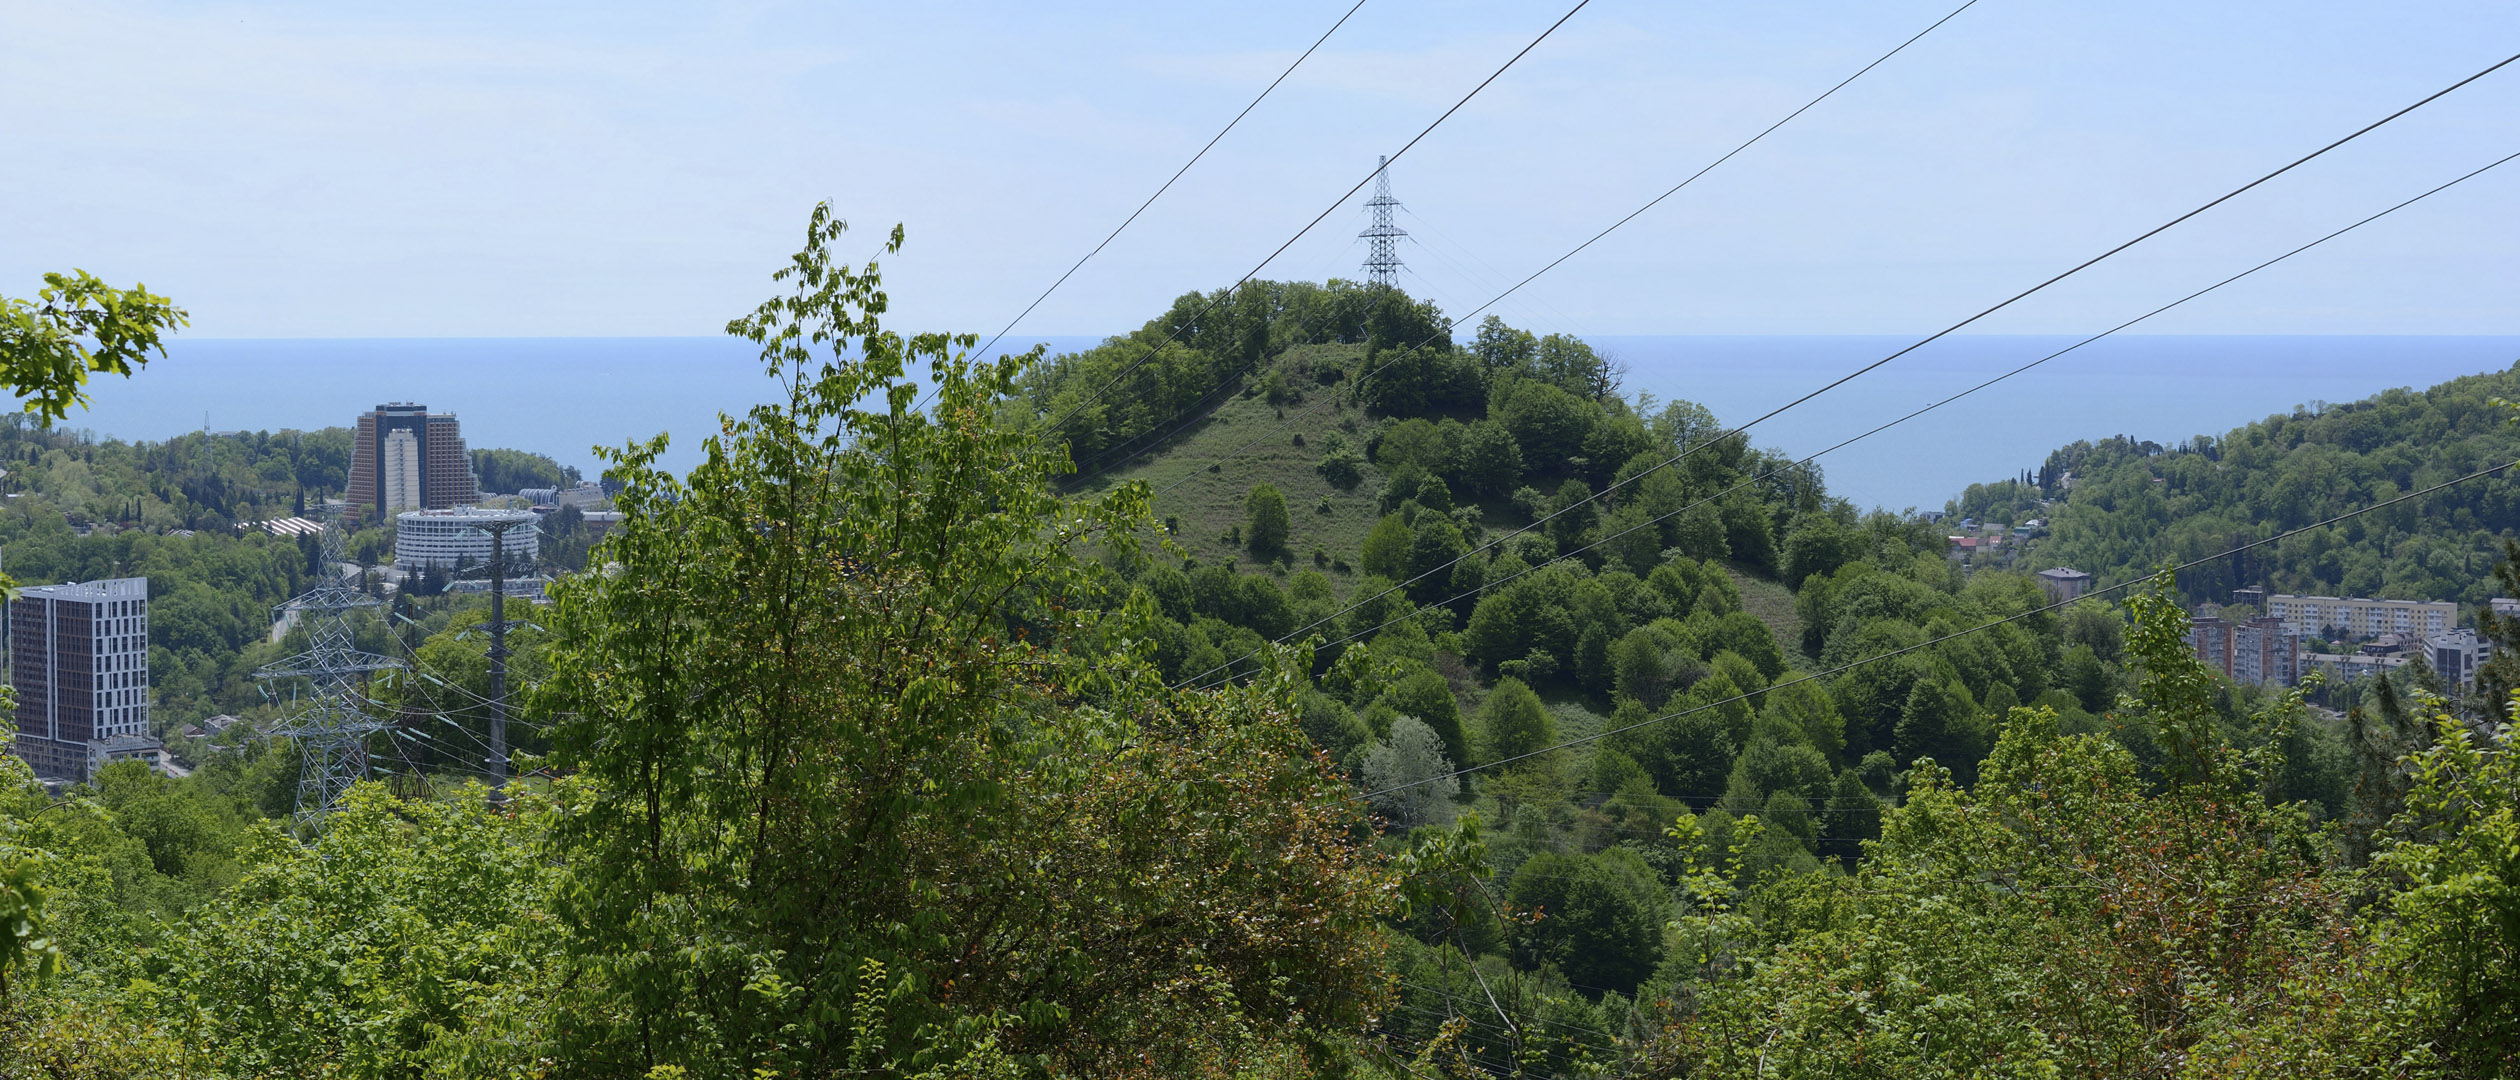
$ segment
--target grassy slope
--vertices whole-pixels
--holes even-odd
[[[1335,489],[1315,470],[1326,434],[1340,431],[1360,453],[1372,423],[1359,408],[1340,402],[1330,389],[1306,388],[1304,401],[1278,408],[1256,393],[1234,396],[1158,448],[1108,472],[1089,478],[1083,489],[1097,492],[1130,480],[1144,481],[1157,492],[1155,514],[1179,519],[1177,542],[1203,563],[1238,561],[1246,570],[1253,566],[1249,553],[1225,544],[1223,533],[1248,521],[1244,501],[1251,487],[1264,481],[1276,485],[1287,500],[1292,525],[1290,545],[1297,569],[1312,566],[1311,553],[1317,544],[1350,568],[1345,573],[1325,570],[1343,595],[1355,583],[1361,543],[1379,517],[1375,498],[1385,478],[1369,463],[1353,492]],[[1800,651],[1800,629],[1792,592],[1781,584],[1728,566],[1745,608],[1769,626],[1790,663],[1809,671],[1814,664]],[[1571,691],[1543,691],[1562,738],[1586,737],[1600,731],[1607,720]],[[1448,672],[1465,715],[1474,715],[1486,695],[1463,668]],[[1318,346],[1310,349],[1314,364],[1327,364],[1352,357],[1356,346]],[[1514,526],[1491,515],[1492,536]]]
[[[1102,490],[1129,480],[1143,480],[1158,492],[1155,515],[1179,518],[1178,542],[1203,563],[1240,559],[1248,569],[1250,556],[1221,540],[1227,530],[1247,523],[1245,500],[1251,487],[1264,481],[1275,485],[1286,498],[1291,522],[1290,546],[1298,569],[1312,565],[1310,554],[1317,544],[1352,567],[1349,573],[1330,575],[1343,592],[1353,581],[1362,541],[1379,517],[1375,500],[1384,478],[1369,464],[1354,491],[1340,491],[1323,479],[1313,466],[1321,459],[1323,436],[1339,430],[1361,451],[1368,423],[1361,410],[1338,402],[1332,391],[1308,387],[1302,401],[1280,409],[1256,394],[1235,396],[1157,450],[1087,481],[1085,490]],[[1311,349],[1317,363],[1345,357],[1354,347],[1328,346]],[[1294,445],[1299,434],[1306,445]]]
[[[1816,661],[1801,651],[1801,623],[1795,609],[1795,594],[1780,582],[1755,576],[1727,563],[1726,569],[1740,594],[1745,609],[1768,626],[1788,664],[1807,672],[1816,669]]]

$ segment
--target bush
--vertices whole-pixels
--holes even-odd
[[[1253,487],[1247,496],[1246,507],[1249,517],[1249,548],[1265,559],[1272,559],[1285,554],[1291,526],[1285,501],[1281,493],[1273,485],[1262,483]]]
[[[1363,479],[1360,459],[1351,450],[1338,450],[1332,452],[1315,466],[1316,470],[1327,482],[1342,490],[1353,490]]]

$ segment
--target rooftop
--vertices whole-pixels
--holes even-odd
[[[22,596],[81,601],[101,601],[111,599],[147,598],[148,594],[148,579],[144,577],[126,577],[78,583],[28,587],[22,590]]]
[[[397,515],[397,519],[444,519],[490,521],[533,521],[538,516],[527,510],[512,510],[471,506],[439,509],[408,510]]]
[[[276,535],[287,536],[318,535],[323,532],[324,526],[321,522],[301,516],[294,516],[257,522],[253,525]]]

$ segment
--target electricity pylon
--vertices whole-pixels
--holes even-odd
[[[374,672],[403,668],[401,661],[357,649],[350,613],[383,602],[345,581],[342,507],[325,506],[320,568],[312,588],[274,609],[283,619],[293,613],[309,634],[308,650],[257,669],[253,677],[263,681],[305,679],[303,695],[293,695],[294,711],[272,732],[292,739],[302,753],[295,816],[300,823],[317,823],[368,770],[367,749],[368,737],[387,725],[365,712],[364,683]]]
[[[1369,242],[1368,255],[1362,267],[1369,284],[1396,287],[1398,271],[1404,266],[1398,254],[1397,241],[1409,234],[1395,224],[1393,212],[1401,203],[1392,195],[1385,156],[1377,170],[1375,194],[1364,204],[1371,210],[1371,226],[1358,235]]]

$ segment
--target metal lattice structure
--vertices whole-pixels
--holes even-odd
[[[1394,213],[1401,204],[1392,194],[1387,171],[1388,157],[1382,157],[1377,171],[1375,195],[1365,203],[1371,213],[1371,226],[1357,235],[1368,241],[1368,254],[1362,268],[1369,284],[1397,287],[1397,274],[1403,265],[1398,253],[1397,241],[1409,234],[1394,223]]]
[[[274,609],[281,619],[293,617],[308,630],[309,649],[256,670],[255,678],[271,683],[287,680],[299,689],[292,696],[293,711],[272,733],[291,738],[303,753],[295,813],[301,822],[316,821],[335,807],[348,788],[368,774],[368,738],[388,725],[365,712],[364,683],[375,672],[405,667],[399,660],[358,650],[351,613],[383,603],[346,580],[341,507],[324,509],[320,569],[314,587]]]

